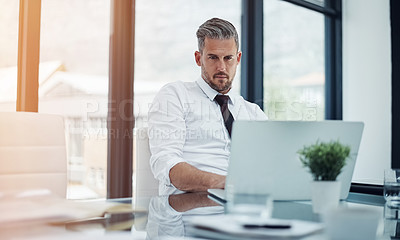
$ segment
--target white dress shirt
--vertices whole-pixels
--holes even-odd
[[[231,141],[222,116],[218,103],[213,99],[219,93],[213,89],[201,78],[194,82],[176,82],[165,85],[156,96],[149,110],[149,141],[151,154],[150,165],[155,178],[159,180],[159,195],[166,195],[181,192],[171,184],[169,176],[170,169],[177,164],[181,162],[186,162],[201,170],[226,176],[229,162],[230,150]],[[228,107],[235,120],[268,120],[265,114],[257,105],[244,100],[242,96],[228,94],[230,97]]]

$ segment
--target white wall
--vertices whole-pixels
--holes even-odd
[[[391,156],[391,52],[390,29],[390,7],[389,0],[343,0],[343,119],[361,121],[365,122],[365,127],[355,171],[352,182],[382,184],[383,174],[383,168],[390,168]]]

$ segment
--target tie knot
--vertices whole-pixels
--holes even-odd
[[[220,106],[225,105],[227,105],[228,101],[229,101],[230,97],[226,95],[217,95],[215,98],[215,99]]]

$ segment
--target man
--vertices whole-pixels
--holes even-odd
[[[246,101],[242,97],[230,93],[234,77],[242,54],[239,50],[238,35],[235,28],[230,22],[217,18],[213,18],[202,24],[197,31],[198,45],[199,50],[195,52],[195,61],[201,68],[201,77],[195,82],[176,82],[168,84],[162,88],[155,98],[149,112],[149,128],[150,148],[152,155],[150,161],[151,168],[155,178],[159,180],[159,195],[165,195],[187,191],[191,192],[204,191],[210,188],[224,188],[226,175],[229,162],[231,126],[233,120],[267,120],[266,116],[257,105]]]

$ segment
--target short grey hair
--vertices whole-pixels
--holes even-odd
[[[228,21],[222,19],[216,18],[212,18],[203,23],[199,28],[196,33],[198,40],[198,47],[200,52],[202,52],[204,48],[205,44],[205,38],[225,40],[233,38],[236,44],[237,48],[238,51],[239,47],[239,43],[238,34],[233,24],[232,24]]]

